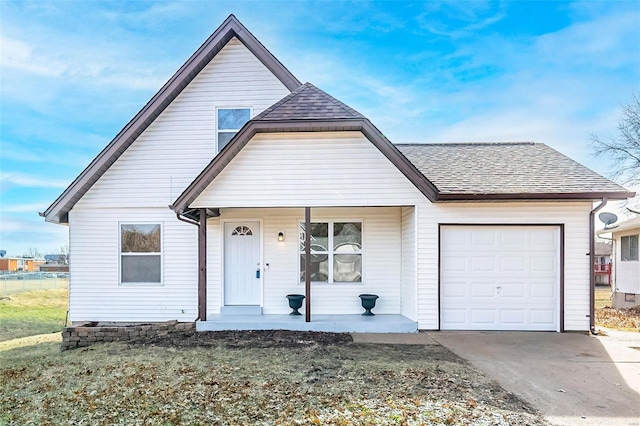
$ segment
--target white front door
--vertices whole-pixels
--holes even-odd
[[[441,310],[441,330],[511,330],[554,331],[559,329],[560,240],[558,226],[443,226],[441,232],[440,302]]]
[[[262,269],[260,263],[260,222],[247,221],[249,222],[233,222],[225,223],[224,248],[224,297],[225,305],[260,305],[260,276]]]

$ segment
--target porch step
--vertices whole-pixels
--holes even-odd
[[[258,315],[262,315],[262,307],[254,305],[235,305],[231,306],[222,306],[220,309],[220,316],[235,316]]]

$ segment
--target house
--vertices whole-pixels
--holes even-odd
[[[595,279],[595,285],[611,285],[612,262],[611,264],[612,244],[607,242],[597,241],[595,243],[595,261],[594,265]]]
[[[232,14],[226,20],[41,216],[47,221],[70,226],[70,320],[107,322],[196,321],[198,330],[234,328],[279,328],[351,331],[480,330],[589,330],[592,325],[593,251],[593,202],[631,197],[631,193],[545,145],[537,143],[392,144],[365,116],[309,83],[302,84]],[[287,294],[305,294],[304,318],[289,316]],[[373,317],[362,317],[361,293],[379,295]]]
[[[607,230],[600,231],[600,233],[612,233],[613,244],[614,269],[612,305],[616,308],[629,308],[640,304],[640,266],[639,249],[640,227],[640,217],[638,217],[621,223]]]
[[[11,272],[34,272],[38,270],[38,266],[44,262],[32,258],[18,257],[8,257],[4,258],[0,258],[0,271]]]

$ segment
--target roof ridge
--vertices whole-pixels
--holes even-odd
[[[297,95],[303,92],[309,88],[310,84],[308,82],[303,84],[290,93],[280,100],[275,103],[253,118],[253,120],[258,120],[266,118],[270,114],[283,105],[290,101]]]
[[[320,89],[311,83],[308,82],[303,85],[308,85],[309,88],[313,90],[320,95],[341,108],[345,109],[348,113],[360,115],[363,115],[357,111],[338,99],[330,95],[321,89]]]
[[[334,119],[365,119],[364,115],[355,110],[336,98],[311,83],[307,82],[257,115],[251,121],[305,120]]]

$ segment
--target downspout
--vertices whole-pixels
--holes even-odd
[[[589,217],[589,256],[590,278],[590,288],[589,292],[590,296],[590,302],[589,319],[590,331],[593,335],[597,335],[597,331],[595,329],[595,272],[594,268],[595,260],[595,214],[607,204],[607,197],[603,197],[601,203],[592,210],[591,211]]]
[[[206,243],[206,209],[200,209],[200,221],[197,221],[181,216],[180,212],[175,214],[178,220],[194,225],[198,227],[198,314],[195,321],[199,320],[204,321],[206,320]]]

